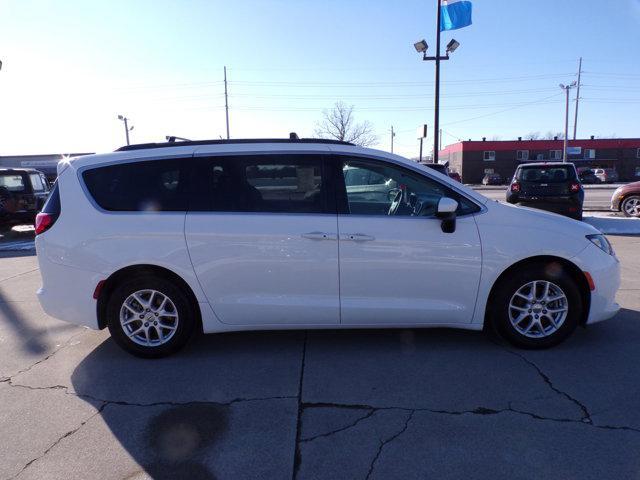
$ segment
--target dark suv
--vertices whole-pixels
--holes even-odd
[[[37,213],[42,207],[49,193],[49,185],[44,174],[38,170],[30,169],[0,169],[0,231],[6,232],[16,225],[25,224],[33,224]]]
[[[517,168],[512,182],[505,197],[508,203],[531,207],[549,211],[570,217],[582,221],[584,195],[584,191],[578,177],[574,163],[531,163],[521,165]]]

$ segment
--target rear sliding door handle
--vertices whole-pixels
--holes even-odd
[[[310,232],[300,235],[304,238],[314,240],[336,240],[337,236],[334,234],[323,232]]]
[[[375,237],[369,235],[358,233],[354,233],[356,234],[346,234],[342,236],[342,239],[350,241],[360,242],[367,241],[371,241],[375,240]]]

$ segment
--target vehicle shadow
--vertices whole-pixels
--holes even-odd
[[[156,479],[173,478],[212,479],[220,467],[220,476],[230,479],[229,464],[247,462],[258,445],[269,444],[270,453],[285,454],[287,449],[278,444],[278,437],[288,438],[276,430],[261,438],[255,417],[278,416],[272,403],[260,410],[252,403],[253,414],[234,409],[247,398],[273,399],[279,397],[295,403],[299,390],[301,358],[306,351],[305,391],[313,395],[314,383],[331,387],[338,402],[353,389],[376,393],[370,404],[384,403],[382,397],[399,388],[418,399],[428,394],[427,385],[435,390],[440,401],[455,403],[466,397],[478,396],[480,390],[492,390],[502,401],[513,395],[513,377],[533,386],[524,390],[530,398],[556,398],[533,366],[534,361],[554,379],[560,378],[564,388],[576,389],[581,400],[591,405],[607,404],[611,395],[629,396],[630,383],[637,384],[628,367],[629,355],[636,355],[635,339],[640,340],[639,312],[623,309],[615,320],[576,331],[568,341],[550,350],[534,351],[517,350],[496,337],[478,332],[443,329],[362,330],[328,330],[309,332],[246,332],[202,336],[175,356],[156,360],[137,359],[121,351],[109,338],[83,358],[72,373],[71,380],[75,392],[94,406],[106,400],[115,406],[101,411],[101,416],[116,440],[147,474]],[[295,409],[276,419],[280,423],[295,422]],[[249,425],[238,429],[239,418],[248,416]],[[575,370],[590,372],[583,377],[575,377]],[[105,438],[105,449],[113,444],[113,439]],[[601,358],[608,358],[605,372],[602,367]],[[262,457],[257,456],[250,461],[259,464]],[[595,390],[595,383],[607,386]],[[226,454],[233,444],[233,455]],[[411,387],[412,382],[426,388]]]
[[[225,478],[230,478],[227,465],[257,465],[263,460],[268,463],[271,453],[275,457],[289,455],[291,437],[286,448],[279,447],[278,431],[270,433],[260,423],[271,415],[281,415],[278,402],[291,402],[287,420],[294,412],[303,334],[298,332],[264,333],[248,333],[200,336],[179,353],[167,358],[151,360],[136,358],[124,352],[109,338],[92,351],[78,364],[70,377],[74,392],[97,408],[107,403],[100,415],[117,441],[144,471],[154,479],[213,479],[212,466],[219,466]],[[113,445],[113,438],[106,438],[105,449]],[[289,425],[296,425],[294,417]]]

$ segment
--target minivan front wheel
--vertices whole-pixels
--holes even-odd
[[[169,355],[185,345],[193,332],[194,322],[193,308],[184,292],[166,279],[153,276],[141,276],[127,280],[115,288],[107,305],[107,318],[109,331],[116,343],[128,352],[140,357],[155,358]]]
[[[535,265],[523,267],[523,271],[515,272],[503,279],[493,295],[491,308],[494,325],[500,334],[513,344],[523,348],[548,348],[561,342],[573,332],[578,324],[582,311],[582,298],[575,282],[558,263],[550,263],[546,265]]]

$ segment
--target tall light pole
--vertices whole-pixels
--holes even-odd
[[[576,140],[577,133],[578,115],[579,104],[580,94],[581,79],[582,67],[582,57],[580,57],[579,62],[579,66],[577,82],[577,87],[575,103],[575,117],[574,121],[573,140]]]
[[[128,124],[129,119],[128,118],[123,116],[124,115],[118,115],[118,120],[124,121],[124,125],[126,137],[126,141],[127,145],[131,145],[130,144],[129,132],[134,128],[133,126],[129,127]]]
[[[566,163],[567,161],[568,136],[568,129],[569,107],[569,95],[571,89],[577,86],[577,82],[575,81],[570,84],[565,86],[564,84],[559,84],[560,88],[564,90],[566,95],[565,123],[564,139],[563,148],[563,162]]]
[[[433,162],[438,164],[439,142],[439,114],[440,92],[440,62],[443,60],[449,60],[449,53],[453,53],[460,45],[454,38],[448,43],[445,56],[440,56],[441,44],[441,14],[442,16],[441,0],[437,1],[437,23],[436,30],[437,34],[436,41],[436,52],[435,56],[427,56],[426,52],[428,48],[426,41],[422,40],[414,44],[414,47],[418,53],[423,53],[423,61],[435,61],[435,91],[434,114],[434,125],[433,129],[434,135],[434,143]]]
[[[227,70],[225,65],[224,68],[224,88],[225,102],[226,124],[226,135],[227,139],[230,139],[229,128],[229,114],[228,99],[227,78]]]

